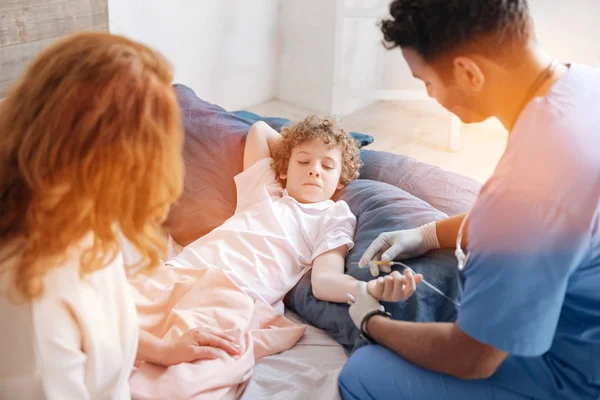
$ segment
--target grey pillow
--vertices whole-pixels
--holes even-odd
[[[177,243],[187,245],[220,225],[234,213],[236,202],[236,190],[233,177],[242,170],[245,137],[251,124],[246,120],[229,112],[218,106],[199,99],[191,89],[181,85],[175,85],[175,90],[182,114],[185,136],[183,152],[185,170],[183,195],[171,209],[166,222],[166,227]]]
[[[339,193],[338,200],[345,200],[357,218],[357,226],[355,236],[355,245],[346,259],[346,272],[357,279],[367,281],[373,279],[368,269],[361,269],[355,264],[369,245],[381,232],[414,228],[431,221],[446,218],[446,214],[436,209],[426,202],[397,187],[381,182],[361,179],[351,183]],[[323,302],[314,297],[309,275],[306,275],[286,297],[286,305],[310,323],[326,331],[349,351],[358,344],[359,333],[348,315],[348,304]],[[456,317],[456,308],[453,303],[423,285],[419,285],[417,292],[406,301],[391,303],[383,303],[387,311],[391,313],[395,319],[410,321],[453,321]],[[421,257],[404,261],[418,273],[422,273],[426,279],[452,298],[459,299],[461,291],[461,284],[453,252],[448,250],[435,250]],[[397,269],[403,273],[402,268]]]
[[[380,151],[362,150],[361,155],[364,165],[360,172],[360,178],[378,181],[393,185],[425,201],[437,209],[451,216],[468,211],[474,202],[482,185],[473,179],[444,169],[440,167],[421,162],[413,158],[401,155]]]

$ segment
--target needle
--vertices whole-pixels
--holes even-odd
[[[421,282],[434,291],[450,301],[458,307],[461,305],[456,301],[448,296],[444,293],[438,288],[424,279]],[[414,274],[417,273],[407,265],[401,262],[395,261],[371,261],[371,263],[375,263],[377,265],[385,265],[389,266],[394,265],[399,265],[409,270]],[[350,264],[360,264],[357,262],[353,262]]]

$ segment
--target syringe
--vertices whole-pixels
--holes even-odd
[[[401,262],[397,261],[377,261],[373,260],[369,263],[373,263],[379,266],[380,265],[390,266],[395,265],[399,265],[407,269],[414,274],[418,274],[414,270],[407,265]],[[424,279],[420,282],[424,284],[428,287],[437,293],[450,301],[455,304],[457,308],[461,305],[456,301],[448,296],[444,293],[438,288]],[[354,262],[351,264],[359,264],[358,262]]]

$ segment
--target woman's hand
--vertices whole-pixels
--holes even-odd
[[[199,328],[195,328],[188,331],[174,342],[166,344],[163,349],[161,359],[161,364],[165,366],[178,364],[184,362],[191,362],[202,359],[215,359],[220,357],[223,351],[231,355],[238,355],[240,352],[240,348],[235,342],[233,337],[223,333],[213,333]]]
[[[135,365],[138,366],[143,362],[149,362],[160,365],[166,366],[178,364],[184,362],[192,362],[201,359],[216,359],[225,352],[231,355],[237,355],[241,352],[239,346],[235,343],[234,338],[226,334],[209,331],[205,329],[196,328],[188,331],[171,344],[141,329],[139,332],[139,340]]]
[[[415,275],[409,270],[405,270],[404,276],[397,271],[393,271],[389,275],[372,280],[367,283],[367,290],[373,297],[380,301],[394,302],[408,299],[416,290],[416,285],[421,282],[423,277],[419,274]]]

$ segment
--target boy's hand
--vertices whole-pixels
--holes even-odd
[[[372,280],[367,283],[367,290],[371,295],[380,301],[394,302],[407,299],[415,292],[417,284],[421,282],[423,278],[421,274],[414,275],[411,271],[405,270],[404,276],[397,271],[394,271],[389,275]]]

